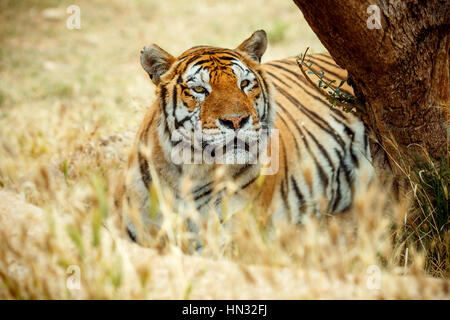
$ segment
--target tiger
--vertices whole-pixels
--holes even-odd
[[[267,48],[268,41],[265,30],[258,30],[234,49],[209,46],[194,46],[176,58],[155,44],[142,48],[140,63],[156,87],[154,103],[149,107],[139,128],[131,151],[114,193],[114,204],[120,215],[122,229],[134,242],[146,244],[162,225],[161,215],[150,215],[155,199],[149,191],[156,181],[180,199],[186,176],[191,181],[188,192],[196,210],[204,213],[221,207],[227,195],[227,210],[239,210],[249,203],[269,221],[283,217],[294,223],[301,223],[303,217],[309,215],[332,214],[346,211],[351,207],[355,192],[369,184],[373,176],[369,143],[364,124],[355,114],[332,106],[326,98],[318,94],[311,82],[307,81],[300,70],[295,57],[261,63],[261,59]],[[190,145],[187,149],[201,152],[208,149],[221,154],[222,159],[234,158],[235,162],[192,162],[192,155],[183,161],[174,161],[173,151],[182,144],[196,143],[188,135],[195,132],[206,136],[195,146]],[[307,57],[315,67],[325,71],[324,81],[345,80],[347,75],[328,54],[314,54]],[[252,153],[248,144],[235,137],[246,132],[254,143],[262,142],[260,148],[267,158]],[[231,182],[234,187],[229,190],[216,188],[225,181]],[[346,82],[340,89],[348,94],[353,94],[352,88]],[[267,133],[267,139],[263,139],[262,131]],[[267,168],[275,163],[273,172]]]

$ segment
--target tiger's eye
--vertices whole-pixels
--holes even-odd
[[[250,83],[250,81],[248,80],[243,80],[240,85],[241,87],[241,89],[243,89],[249,85]]]
[[[192,89],[197,93],[205,93],[206,91],[207,90],[203,87],[201,86],[197,86]]]

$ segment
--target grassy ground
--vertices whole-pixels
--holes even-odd
[[[202,44],[235,47],[257,29],[266,29],[269,37],[269,48],[262,61],[298,54],[309,46],[311,52],[321,52],[325,50],[307,25],[296,6],[289,1],[248,0],[244,1],[182,1],[76,1],[81,10],[81,30],[66,29],[67,8],[74,1],[23,1],[5,0],[0,3],[0,188],[11,190],[27,201],[43,209],[48,216],[50,231],[44,252],[48,263],[34,263],[33,253],[6,241],[7,237],[0,230],[0,298],[139,298],[164,297],[168,298],[211,297],[206,288],[195,292],[195,282],[202,277],[201,271],[192,278],[180,278],[187,284],[181,292],[158,295],[158,269],[136,266],[142,287],[137,290],[124,283],[123,267],[125,259],[122,251],[115,251],[112,240],[102,240],[105,232],[99,225],[109,213],[107,196],[111,180],[122,163],[136,129],[153,97],[153,87],[139,63],[139,51],[143,46],[156,43],[176,56],[191,46]],[[235,218],[241,222],[235,230],[212,231],[220,229],[216,221],[208,221],[209,231],[203,235],[207,244],[202,256],[219,264],[232,263],[313,271],[328,279],[341,279],[344,274],[357,274],[363,277],[358,286],[364,288],[360,297],[400,298],[445,296],[448,285],[420,295],[404,286],[396,288],[394,281],[383,290],[375,292],[364,284],[370,266],[376,266],[387,277],[409,274],[417,284],[426,277],[427,255],[410,247],[405,225],[408,209],[407,203],[390,204],[386,195],[373,189],[369,194],[361,195],[351,216],[357,221],[352,228],[345,229],[338,220],[312,221],[304,229],[284,225],[274,239],[269,239],[254,218],[259,213],[245,212]],[[84,289],[74,294],[55,284],[65,281],[68,265],[76,265],[92,273],[82,272]],[[6,272],[12,259],[43,270],[19,281]],[[167,251],[155,253],[158,257],[179,254],[183,241],[175,234]],[[438,259],[435,276],[448,277],[448,253],[446,262]],[[448,231],[438,243],[438,256],[443,257],[448,250]],[[295,297],[321,298],[313,289]],[[167,228],[179,232],[176,222]],[[269,295],[265,298],[278,298],[283,296]],[[223,281],[239,281],[232,277]],[[392,241],[393,235],[402,241]],[[251,282],[251,273],[246,279]]]

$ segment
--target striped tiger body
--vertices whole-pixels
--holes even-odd
[[[250,202],[269,220],[282,216],[298,223],[306,214],[331,213],[344,211],[351,206],[355,190],[367,186],[373,174],[368,141],[362,122],[352,114],[330,107],[325,98],[319,95],[301,73],[295,59],[291,58],[259,64],[267,45],[266,33],[260,29],[234,50],[204,46],[193,47],[177,58],[155,45],[145,48],[141,53],[141,64],[156,86],[156,100],[147,112],[138,132],[133,149],[114,194],[115,204],[121,214],[124,228],[132,239],[145,244],[161,226],[162,216],[150,214],[154,198],[149,191],[154,183],[173,193],[175,201],[190,201],[200,213],[220,208],[227,197],[227,210],[238,210]],[[326,76],[338,80],[346,79],[346,72],[338,67],[330,57],[325,55],[314,55],[309,57],[315,67],[325,71]],[[267,166],[253,149],[255,144],[270,157],[270,165],[276,163],[275,171],[260,178]],[[192,151],[185,157],[179,157],[180,150]],[[342,90],[352,93],[351,87],[344,85]],[[263,139],[262,132],[268,132],[267,139]],[[195,156],[199,154],[205,156],[199,161]],[[190,183],[186,194],[186,180]]]

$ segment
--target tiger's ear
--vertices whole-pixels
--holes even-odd
[[[266,50],[267,46],[267,36],[265,30],[259,30],[255,32],[247,39],[236,48],[236,50],[242,51],[246,53],[254,60],[260,63],[262,56]]]
[[[162,75],[167,72],[176,59],[171,55],[167,52],[158,46],[154,44],[153,45],[144,47],[141,53],[140,61],[143,68],[149,75],[154,84],[157,85],[160,83]]]

